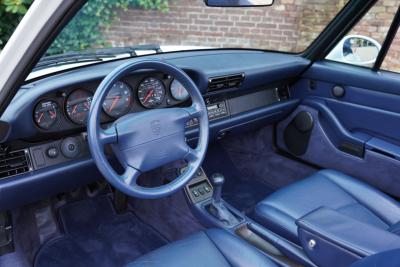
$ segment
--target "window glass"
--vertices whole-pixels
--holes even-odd
[[[381,69],[400,73],[400,32],[399,29],[390,47],[381,67]]]
[[[388,30],[391,24],[399,6],[400,0],[393,0],[389,1],[385,0],[379,0],[360,21],[337,45],[330,53],[327,57],[327,59],[350,64],[367,67],[372,67],[375,62],[382,45],[387,35]]]

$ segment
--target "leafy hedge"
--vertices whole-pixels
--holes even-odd
[[[168,11],[168,0],[88,0],[84,7],[80,10],[71,22],[66,26],[53,43],[47,52],[47,55],[59,54],[70,51],[77,51],[90,48],[108,45],[102,36],[101,32],[102,28],[108,27],[116,17],[116,9],[126,9],[129,7],[134,6],[146,9],[152,9],[164,12]],[[0,49],[3,47],[22,17],[33,0],[0,0],[0,14],[1,18],[0,25]]]
[[[12,34],[14,30],[26,12],[33,0],[0,0],[0,18],[1,16],[0,23],[0,50],[2,49]]]

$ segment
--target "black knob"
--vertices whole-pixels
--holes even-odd
[[[80,143],[79,139],[76,137],[69,137],[65,139],[64,139],[61,144],[61,151],[63,155],[67,158],[76,158],[80,153],[81,152]]]
[[[223,175],[219,173],[216,173],[212,175],[210,179],[213,186],[213,198],[215,202],[219,203],[221,200],[222,187],[224,183],[224,179],[225,180]]]

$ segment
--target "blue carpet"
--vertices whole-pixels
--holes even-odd
[[[219,143],[215,143],[209,146],[206,158],[204,159],[203,167],[209,177],[214,173],[220,173],[224,175],[225,181],[222,192],[223,199],[240,211],[244,212],[248,215],[251,214],[256,204],[263,199],[269,194],[273,192],[273,189],[267,185],[254,178],[243,173],[236,167],[223,147]]]
[[[68,267],[72,266],[76,267],[91,266],[101,267],[122,266],[138,257],[162,246],[167,243],[165,239],[152,228],[138,219],[134,214],[129,212],[121,215],[115,214],[113,207],[108,197],[104,195],[96,198],[84,200],[66,205],[60,209],[60,218],[65,234],[60,238],[50,241],[43,246],[37,255],[34,266],[37,267]]]

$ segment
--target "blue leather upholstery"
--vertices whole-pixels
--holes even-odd
[[[299,239],[305,252],[317,266],[331,267],[344,266],[348,266],[360,259],[381,252],[400,248],[400,236],[377,227],[359,221],[334,210],[327,208],[320,208],[312,212],[297,220]],[[308,242],[313,238],[317,245],[313,247],[308,246]]]
[[[227,267],[231,266],[240,267],[248,266],[267,267],[276,267],[278,266],[255,248],[224,230],[211,229],[203,232],[198,233],[179,241],[172,243],[150,253],[125,266],[128,267],[144,267],[148,266],[155,267],[169,266],[178,267],[194,267],[198,266],[217,267]]]
[[[318,172],[310,177],[279,190],[268,197],[257,205],[255,211],[257,219],[260,223],[267,227],[271,230],[292,241],[300,245],[298,234],[296,221],[308,213],[322,207],[330,208],[361,222],[395,233],[399,231],[400,213],[400,207],[399,203],[372,187],[342,173],[331,170],[324,170]]]
[[[377,267],[381,266],[388,267],[398,267],[400,264],[400,249],[395,249],[397,250],[393,250],[387,251],[373,255],[370,256],[356,262],[349,267]]]

